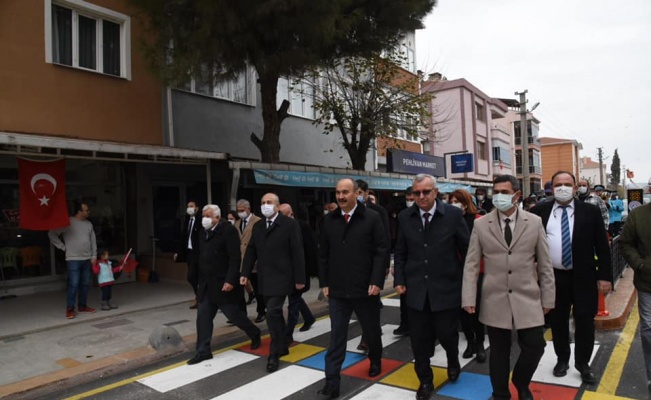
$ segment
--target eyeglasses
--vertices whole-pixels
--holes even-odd
[[[420,197],[421,194],[425,195],[423,196],[428,196],[434,190],[432,189],[424,189],[426,190],[418,191],[412,191],[412,194],[417,197]]]

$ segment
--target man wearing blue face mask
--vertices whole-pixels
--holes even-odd
[[[534,400],[529,385],[544,351],[546,343],[544,337],[544,315],[554,307],[554,279],[549,248],[540,218],[526,211],[518,209],[517,203],[521,195],[519,182],[513,175],[504,175],[496,177],[493,184],[493,202],[495,210],[475,221],[463,273],[462,304],[465,311],[472,315],[476,312],[477,284],[482,258],[484,262],[484,281],[481,294],[479,321],[486,325],[490,346],[489,368],[493,394],[492,400],[510,400],[509,381],[512,330],[516,328],[521,352],[513,370],[512,381],[517,390],[519,400]]]
[[[542,218],[551,252],[555,278],[556,294],[556,306],[550,315],[550,320],[557,363],[553,371],[554,376],[561,377],[567,374],[571,354],[569,332],[569,318],[571,309],[575,325],[575,348],[574,355],[575,367],[579,372],[584,383],[591,384],[596,383],[596,378],[589,365],[593,350],[595,334],[594,319],[598,309],[598,292],[606,294],[612,290],[612,280],[611,257],[606,230],[598,207],[591,204],[575,200],[574,195],[577,188],[575,177],[569,172],[559,171],[551,178],[555,201],[535,207],[532,211]]]

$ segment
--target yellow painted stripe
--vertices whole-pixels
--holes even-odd
[[[182,361],[177,363],[143,374],[117,382],[88,391],[65,399],[66,400],[72,400],[83,399],[95,395],[124,386],[144,378],[184,365],[188,361]],[[249,343],[249,339],[246,341],[212,352],[214,356],[223,352],[237,348]],[[263,338],[267,336],[266,334]]]
[[[636,301],[631,311],[631,313],[614,349],[605,370],[603,374],[596,392],[602,394],[615,395],[622,375],[625,363],[639,323],[639,316]],[[587,400],[591,397],[582,397]]]
[[[607,394],[606,394],[587,391],[583,394],[582,400],[636,400],[631,398],[611,395]]]

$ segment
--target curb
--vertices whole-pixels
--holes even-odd
[[[617,283],[616,290],[606,297],[606,307],[610,314],[609,316],[597,316],[595,319],[595,329],[599,331],[615,330],[622,329],[626,323],[630,314],[633,305],[637,297],[637,293],[633,283],[633,269],[627,268],[623,271],[623,277]]]

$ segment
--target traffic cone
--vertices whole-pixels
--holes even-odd
[[[609,312],[606,308],[606,303],[604,294],[600,292],[598,295],[598,309],[597,316],[603,317],[605,316],[609,316]]]

